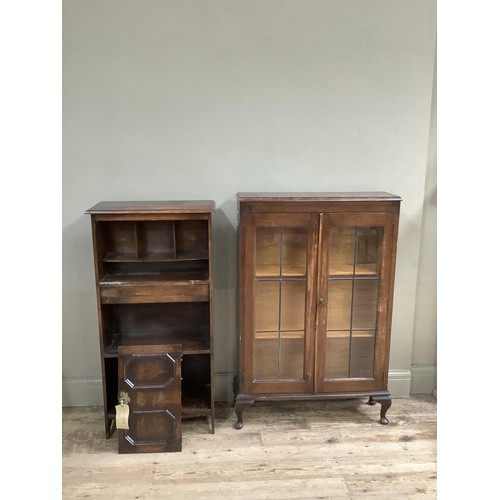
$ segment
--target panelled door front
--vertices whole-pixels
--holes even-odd
[[[246,287],[245,301],[242,305],[242,319],[245,324],[243,331],[251,333],[241,339],[244,370],[243,391],[249,393],[280,393],[311,392],[313,388],[313,374],[316,258],[310,258],[317,253],[318,237],[318,215],[302,213],[260,213],[249,215],[240,228],[245,262],[240,265],[240,286]]]
[[[121,346],[118,351],[118,375],[119,393],[126,393],[130,399],[129,430],[119,429],[119,453],[170,452],[181,451],[182,443],[181,422],[181,345],[144,345],[142,346]]]
[[[384,213],[332,214],[325,213],[320,215],[320,231],[319,274],[317,308],[317,334],[316,357],[317,368],[315,386],[315,392],[345,392],[361,390],[378,390],[384,388],[388,357],[386,338],[387,332],[387,317],[390,300],[382,291],[390,289],[388,285],[390,279],[393,232],[393,216]]]

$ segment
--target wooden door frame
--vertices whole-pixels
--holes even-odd
[[[318,234],[319,218],[317,214],[309,213],[296,213],[276,212],[272,213],[256,214],[252,213],[242,214],[239,227],[240,249],[239,259],[240,297],[247,297],[239,303],[240,319],[240,375],[239,382],[240,392],[249,394],[266,393],[312,393],[314,380],[314,340],[317,267]],[[299,227],[308,229],[306,288],[304,347],[304,381],[285,380],[277,382],[254,382],[253,377],[254,292],[255,248],[255,236],[257,227],[286,227],[295,228]]]
[[[320,214],[320,229],[318,262],[318,297],[316,321],[316,341],[315,350],[316,366],[314,386],[314,394],[360,391],[365,390],[387,390],[388,351],[390,328],[392,289],[391,282],[393,275],[393,259],[394,239],[395,215],[388,213],[366,213],[352,214],[324,213]],[[379,252],[384,258],[381,265],[378,290],[377,309],[377,319],[375,331],[375,336],[373,378],[341,378],[333,380],[324,380],[325,364],[328,292],[329,241],[331,227],[361,227],[371,226],[383,227],[382,243]]]

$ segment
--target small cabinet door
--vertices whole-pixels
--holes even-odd
[[[327,214],[320,215],[320,234],[319,273],[317,312],[317,343],[316,350],[317,366],[315,392],[342,392],[384,389],[388,362],[387,322],[390,299],[388,295],[389,283],[392,266],[391,259],[393,243],[393,220],[390,214]]]
[[[316,258],[318,239],[318,217],[311,214],[252,213],[246,216],[240,226],[240,291],[242,298],[240,311],[243,328],[241,342],[240,363],[243,368],[240,374],[243,393],[278,393],[311,392],[313,388],[313,373]]]
[[[180,451],[182,445],[181,420],[181,345],[144,345],[142,346],[121,346],[118,351],[118,376],[119,392],[126,392],[130,399],[129,406],[129,430],[119,429],[119,453],[171,452]]]

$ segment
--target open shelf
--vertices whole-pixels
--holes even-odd
[[[118,348],[123,345],[144,345],[181,344],[183,353],[210,353],[210,305],[206,302],[179,302],[175,303],[153,303],[141,304],[137,303],[123,304],[103,304],[101,310],[103,321],[104,356],[109,358],[118,356]]]
[[[190,418],[202,416],[210,416],[212,412],[211,403],[211,386],[206,384],[184,386],[184,383],[181,390],[182,418]],[[113,405],[109,405],[109,410],[106,415],[108,420],[114,420],[116,417],[116,412]]]
[[[182,400],[183,416],[199,416],[210,415],[211,407],[210,402],[212,397],[211,376],[210,357],[204,354],[194,354],[183,357],[182,372]]]
[[[187,252],[177,253],[177,257],[173,257],[171,253],[167,252],[151,252],[140,255],[140,256],[133,252],[125,253],[110,252],[103,257],[103,262],[132,263],[166,262],[198,261],[203,260],[207,260],[209,256],[202,255],[198,252]]]
[[[127,220],[107,221],[98,221],[97,230],[101,243],[100,252],[102,261],[119,261],[123,262],[134,260],[145,262],[157,259],[161,260],[208,259],[208,220],[142,220],[135,221]]]
[[[172,282],[201,281],[208,281],[210,276],[208,259],[170,259],[166,253],[156,253],[154,254],[148,254],[146,259],[136,257],[132,254],[108,254],[103,263],[101,283],[106,282],[127,280],[138,281],[168,281]]]
[[[163,335],[153,334],[135,333],[119,334],[112,334],[111,343],[106,346],[104,353],[105,357],[118,357],[118,349],[120,346],[143,345],[159,345],[167,343],[172,344],[178,344],[182,345],[182,354],[206,354],[210,353],[210,339],[198,335],[194,335],[190,337],[186,334],[176,334]]]
[[[136,368],[153,380],[158,372],[156,365],[158,357],[151,354],[158,345],[162,349],[175,345],[179,358],[180,373],[176,390],[183,416],[208,416],[211,431],[214,431],[212,323],[211,216],[215,209],[214,201],[159,201],[155,202],[100,202],[86,212],[92,216],[92,227],[99,321],[105,415],[106,419],[106,438],[110,437],[115,428],[112,422],[115,418],[118,390],[124,380],[125,372],[118,369],[126,356],[136,359]],[[134,409],[143,404],[152,406],[141,408],[150,411],[157,401],[134,398]],[[156,426],[157,422],[148,418],[148,425],[135,428],[137,432],[148,432],[147,426]],[[130,387],[130,391],[139,391],[140,387]]]
[[[210,403],[211,399],[211,388],[209,384],[187,385],[183,383],[181,396],[182,400],[182,413],[183,417],[207,416],[211,414],[211,407]]]
[[[127,274],[123,273],[115,274],[106,274],[100,281],[100,285],[114,285],[119,284],[123,285],[156,284],[161,284],[164,282],[176,283],[203,284],[208,284],[208,276],[207,272],[199,271],[193,271],[191,272],[176,272],[153,274]]]
[[[167,252],[152,252],[144,254],[140,256],[134,253],[123,253],[109,252],[103,259],[104,262],[140,263],[141,262],[175,262],[207,259],[207,257],[194,254],[185,253],[173,258],[171,254]]]

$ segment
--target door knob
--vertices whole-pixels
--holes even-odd
[[[322,306],[325,304],[325,299],[323,298],[319,298],[319,305],[323,305]]]

